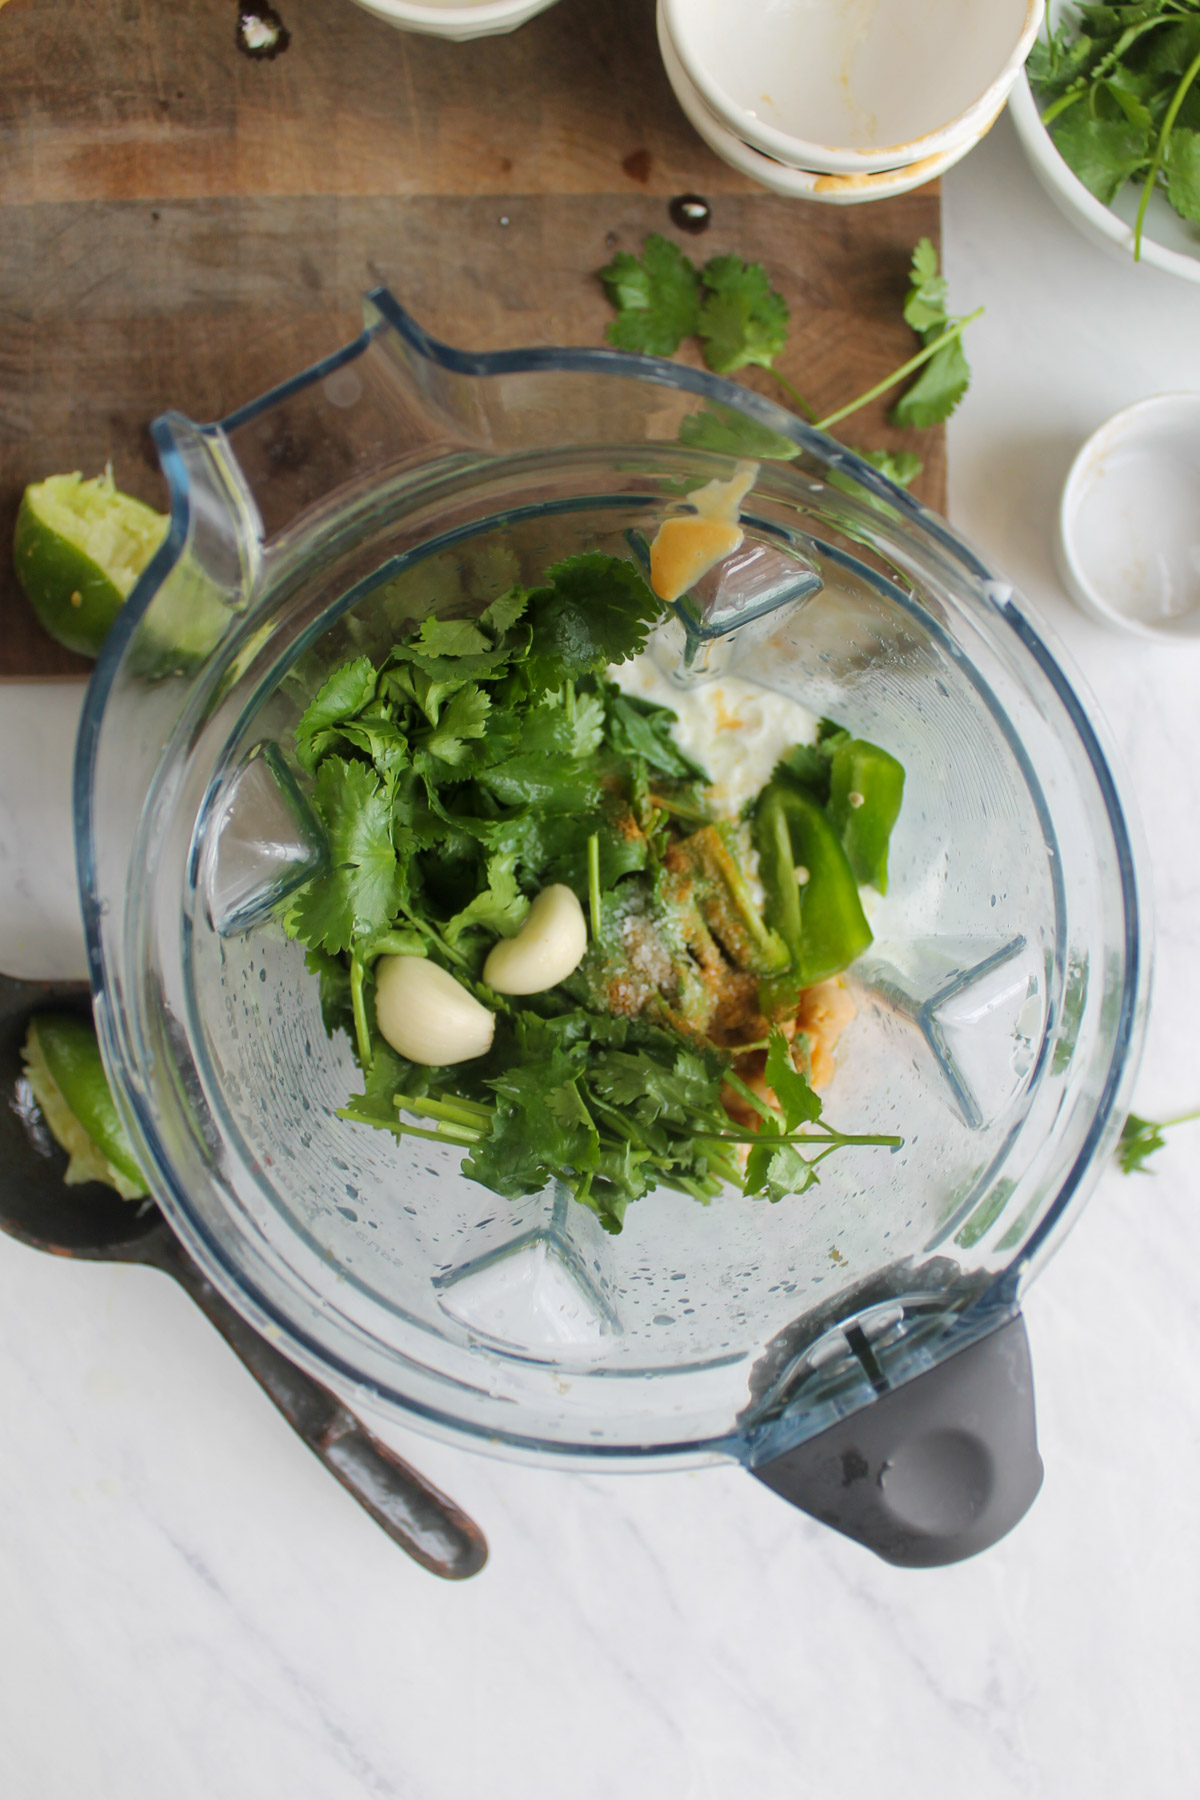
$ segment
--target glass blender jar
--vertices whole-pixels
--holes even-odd
[[[237,1309],[319,1378],[428,1430],[511,1455],[621,1468],[735,1459],[789,1500],[901,1564],[950,1562],[990,1544],[1024,1513],[1041,1480],[1020,1295],[1080,1207],[1122,1125],[1145,1013],[1149,947],[1128,835],[1107,758],[1072,685],[1014,595],[947,526],[849,452],[756,394],[691,368],[604,350],[457,351],[428,337],[385,290],[376,292],[356,342],[215,426],[168,414],[153,427],[171,497],[171,530],[106,642],[85,706],[76,769],[77,856],[98,1028],[115,1094],[157,1201],[206,1274]],[[509,1202],[464,1179],[449,1147],[392,1138],[336,1116],[360,1078],[346,1039],[323,1030],[316,982],[277,921],[281,901],[320,867],[327,850],[292,751],[294,724],[326,672],[350,655],[383,653],[427,616],[469,616],[562,556],[589,549],[636,557],[679,497],[747,456],[759,462],[740,551],[679,604],[668,632],[681,684],[731,670],[887,746],[907,767],[906,799],[891,847],[891,889],[872,916],[874,943],[848,974],[858,1009],[824,1105],[840,1130],[900,1134],[904,1145],[834,1158],[811,1193],[773,1206],[729,1191],[708,1208],[663,1189],[636,1204],[617,1238],[560,1191]]]

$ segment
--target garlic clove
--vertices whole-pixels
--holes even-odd
[[[495,944],[483,968],[483,981],[497,992],[510,995],[528,995],[546,991],[571,975],[587,950],[587,927],[581,905],[573,890],[563,884],[553,884],[540,892],[533,902],[521,931],[514,937]]]
[[[451,1065],[484,1055],[491,1048],[495,1027],[495,1016],[443,968],[423,957],[410,955],[381,956],[376,964],[375,1010],[380,1032],[391,1047],[412,1062],[433,1066]]]

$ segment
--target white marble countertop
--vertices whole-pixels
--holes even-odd
[[[900,1573],[792,1511],[736,1469],[623,1479],[528,1470],[393,1432],[392,1438],[485,1525],[493,1554],[483,1577],[455,1588],[434,1581],[394,1549],[315,1463],[186,1298],[153,1271],[60,1263],[0,1240],[0,1790],[8,1800],[357,1800],[829,1800],[837,1794],[1123,1800],[1195,1793],[1195,1692],[1200,1670],[1200,1577],[1195,1553],[1200,1436],[1192,1356],[1200,1325],[1199,1126],[1169,1143],[1154,1178],[1110,1175],[1028,1301],[1046,1485],[1028,1519],[984,1558],[942,1571]],[[970,338],[975,384],[951,431],[951,517],[1022,588],[1068,645],[1119,741],[1146,836],[1158,919],[1157,980],[1138,1108],[1159,1116],[1199,1102],[1200,651],[1109,637],[1072,609],[1053,574],[1049,544],[1057,493],[1075,447],[1106,415],[1143,395],[1200,385],[1200,289],[1109,261],[1066,227],[1035,187],[1006,120],[945,182],[947,259],[955,308],[988,307]],[[67,782],[79,690],[53,685],[0,691],[0,967],[18,975],[82,969],[69,839]]]

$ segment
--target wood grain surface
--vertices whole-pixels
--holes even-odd
[[[292,42],[274,61],[250,61],[236,47],[237,6],[225,0],[12,0],[0,10],[0,545],[0,676],[76,675],[89,666],[44,637],[15,584],[7,551],[19,496],[28,481],[77,468],[94,475],[111,459],[118,484],[156,505],[164,494],[146,424],[169,405],[202,420],[219,417],[357,334],[362,292],[383,281],[434,333],[471,348],[601,341],[610,310],[594,273],[618,247],[637,250],[649,230],[675,237],[697,261],[728,251],[763,262],[792,307],[792,330],[781,368],[824,411],[886,375],[916,347],[900,315],[911,248],[921,235],[940,238],[937,186],[889,201],[835,209],[770,196],[716,159],[692,132],[669,90],[656,47],[653,0],[565,0],[515,33],[461,45],[398,32],[346,0],[277,0]],[[847,420],[840,433],[858,445],[917,448],[927,464],[915,490],[935,507],[944,503],[944,434],[895,432],[881,403]],[[669,198],[690,190],[711,201],[711,228],[691,238],[669,223]],[[757,370],[745,379],[779,399],[769,374]]]

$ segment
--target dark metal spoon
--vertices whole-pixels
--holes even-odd
[[[254,1330],[223,1299],[175,1237],[154,1202],[126,1202],[101,1183],[64,1186],[65,1155],[50,1136],[29,1094],[20,1054],[31,1015],[44,1010],[74,1011],[90,1018],[91,1002],[87,983],[24,981],[0,975],[0,1229],[27,1245],[52,1254],[91,1260],[149,1264],[174,1278],[203,1311],[314,1454],[401,1548],[434,1575],[459,1580],[479,1572],[487,1558],[487,1543],[477,1524],[373,1435],[335,1396],[291,1363]]]

